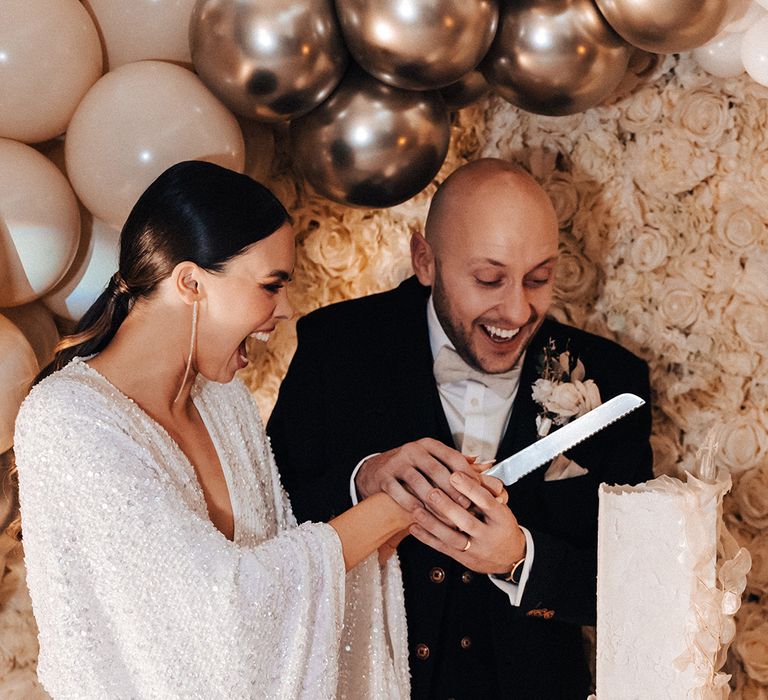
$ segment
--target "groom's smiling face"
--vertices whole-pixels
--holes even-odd
[[[495,373],[508,371],[515,366],[541,324],[551,304],[558,242],[557,218],[548,197],[530,177],[518,171],[507,169],[497,161],[479,161],[458,171],[433,203],[427,223],[426,238],[415,238],[412,247],[414,267],[421,282],[432,286],[435,309],[440,323],[459,354],[467,363],[484,372]]]

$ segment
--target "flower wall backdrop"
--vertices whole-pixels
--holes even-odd
[[[725,502],[725,517],[738,542],[749,549],[754,561],[728,664],[737,700],[768,699],[768,228],[768,90],[745,76],[726,80],[710,77],[686,56],[668,58],[628,94],[579,115],[547,118],[525,113],[494,96],[456,113],[450,151],[436,183],[463,162],[482,156],[497,156],[523,163],[545,187],[555,203],[562,230],[558,298],[553,313],[558,319],[617,340],[651,363],[654,394],[654,450],[657,474],[677,474],[694,463],[697,448],[712,425],[723,425],[718,459],[734,476],[734,489]],[[388,210],[350,209],[312,194],[288,164],[281,133],[276,133],[277,150],[267,180],[295,217],[299,256],[291,295],[298,315],[330,303],[390,288],[410,274],[408,243],[410,232],[421,229],[435,184],[407,203]],[[295,323],[284,323],[243,374],[267,417],[295,347]],[[33,686],[35,636],[25,633],[26,649],[15,649],[14,636],[3,635],[0,651],[0,697],[32,697],[41,692]],[[32,619],[27,600],[17,599],[0,609],[0,618],[11,615],[20,629]],[[22,687],[20,676],[25,673],[29,684]]]
[[[557,301],[553,313],[558,319],[616,340],[650,362],[654,395],[654,449],[656,473],[676,475],[695,464],[696,451],[712,425],[723,425],[718,460],[733,474],[734,486],[725,503],[725,519],[741,545],[749,548],[754,562],[728,667],[738,691],[734,698],[768,698],[768,227],[768,90],[746,77],[725,80],[711,77],[686,56],[666,58],[631,94],[584,113],[566,117],[543,117],[520,111],[496,96],[456,113],[450,153],[437,181],[467,160],[493,155],[522,163],[543,184],[554,201],[562,229]],[[295,178],[277,162],[271,183],[294,214],[300,249],[292,297],[298,316],[322,305],[391,288],[410,273],[408,239],[412,230],[421,230],[434,185],[404,204],[388,210],[366,211],[337,206],[298,187]],[[295,347],[295,326],[286,322],[244,374],[266,418]]]

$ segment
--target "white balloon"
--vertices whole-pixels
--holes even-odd
[[[14,323],[22,332],[34,351],[38,364],[42,368],[46,366],[53,360],[55,347],[59,340],[59,333],[52,314],[41,301],[26,305],[4,309],[0,309],[0,313]]]
[[[110,277],[117,271],[119,263],[119,242],[120,232],[94,217],[88,229],[83,231],[81,247],[70,270],[60,284],[49,294],[42,299],[45,305],[58,316],[77,322],[92,305],[108,284]]]
[[[736,77],[745,71],[741,56],[741,47],[743,35],[738,33],[722,32],[711,41],[704,45],[693,50],[692,54],[694,58],[703,69],[712,75],[723,78]]]
[[[723,31],[735,33],[742,33],[746,31],[765,15],[765,10],[761,5],[756,2],[747,1],[736,5],[731,21],[726,24]]]
[[[744,34],[741,47],[741,56],[744,67],[750,76],[757,82],[768,87],[768,16],[761,19]]]
[[[31,383],[39,370],[34,351],[19,328],[4,316],[0,316],[0,388],[0,454],[10,449],[13,445],[14,426],[19,407],[27,394]]]
[[[76,198],[68,182],[55,165],[31,147],[6,139],[0,139],[0,271],[0,306],[15,306],[28,303],[48,292],[64,275],[74,259],[80,233],[80,217]]]

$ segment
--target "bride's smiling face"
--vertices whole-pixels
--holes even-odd
[[[195,356],[195,368],[204,376],[212,380],[224,383],[232,380],[236,372],[247,365],[246,341],[250,337],[265,343],[278,321],[292,317],[292,308],[287,296],[286,284],[291,278],[295,261],[294,233],[290,224],[286,223],[269,236],[257,242],[229,261],[222,272],[204,272],[204,284],[205,294],[200,306],[197,345]]]

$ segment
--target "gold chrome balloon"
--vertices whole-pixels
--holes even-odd
[[[455,111],[471,104],[490,91],[491,87],[479,70],[473,70],[457,81],[441,89],[440,92],[444,99],[447,107],[450,111]]]
[[[480,68],[488,81],[507,101],[527,111],[547,115],[566,115],[583,111],[599,103],[614,91],[626,72],[631,47],[614,32],[590,0],[514,0],[502,8],[496,37]]]
[[[385,83],[403,88],[418,90],[439,88],[451,84],[476,67],[488,49],[496,31],[498,12],[497,0],[336,0],[337,12],[347,46],[355,59],[364,69]]]
[[[702,46],[716,35],[728,12],[729,3],[724,0],[596,0],[599,9],[615,30],[630,43],[649,52],[660,53],[675,53]]]
[[[195,68],[203,82],[231,109],[242,116],[270,122],[292,119],[309,111],[329,96],[343,76],[347,61],[347,55],[330,0],[197,0],[190,22],[190,49]]]
[[[338,88],[328,100],[307,115],[290,124],[293,160],[316,190],[325,197],[340,203],[363,207],[389,207],[409,199],[423,189],[437,173],[446,156],[449,142],[449,118],[442,99],[437,91],[407,91],[381,83],[357,67],[352,67]]]

